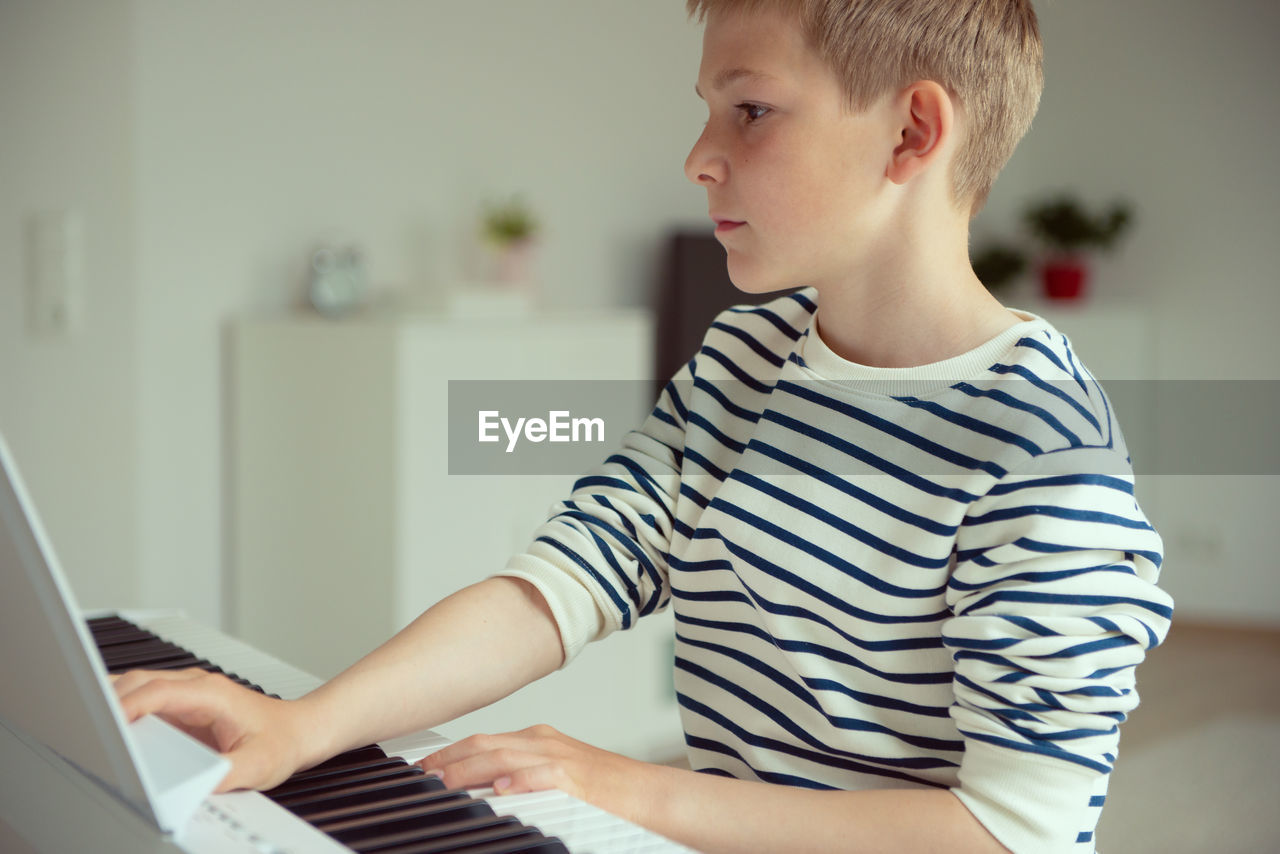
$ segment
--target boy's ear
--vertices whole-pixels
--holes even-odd
[[[925,170],[941,156],[942,150],[953,132],[955,116],[951,97],[941,85],[933,81],[923,80],[913,84],[902,91],[896,100],[895,117],[899,124],[900,141],[893,151],[887,171],[887,177],[896,184],[904,184]]]

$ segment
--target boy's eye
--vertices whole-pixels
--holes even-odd
[[[736,109],[740,111],[747,123],[752,123],[757,121],[769,112],[769,108],[756,104],[747,103],[737,104]]]

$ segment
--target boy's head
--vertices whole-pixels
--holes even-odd
[[[920,80],[936,81],[954,98],[963,115],[963,135],[957,145],[951,169],[953,201],[972,215],[981,209],[996,177],[1031,124],[1042,91],[1042,46],[1031,0],[687,0],[689,14],[697,19],[723,14],[768,12],[794,19],[808,46],[837,79],[853,112],[866,110],[880,98]]]

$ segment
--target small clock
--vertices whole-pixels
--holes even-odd
[[[331,317],[340,317],[350,313],[362,305],[366,294],[366,284],[363,260],[358,250],[350,249],[340,252],[322,247],[314,253],[311,260],[311,276],[308,288],[308,298],[312,306],[322,314]]]

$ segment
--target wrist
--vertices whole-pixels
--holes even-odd
[[[285,725],[294,743],[297,768],[302,769],[312,767],[340,752],[345,747],[335,739],[336,730],[324,702],[323,697],[314,692],[299,699],[287,702],[288,719]]]
[[[634,784],[641,796],[635,805],[636,815],[631,817],[635,824],[652,828],[665,828],[669,826],[673,816],[673,806],[679,799],[678,793],[681,787],[681,777],[687,773],[674,767],[648,763],[637,763]]]

